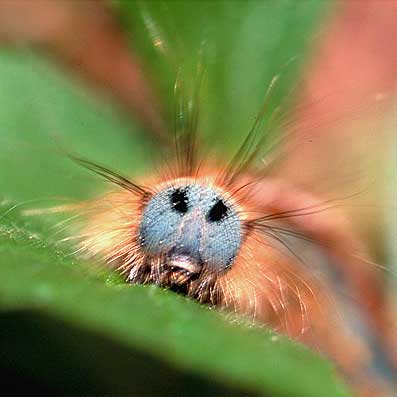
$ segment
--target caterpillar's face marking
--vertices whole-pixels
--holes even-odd
[[[220,192],[211,187],[192,182],[178,187],[170,186],[159,191],[152,197],[143,211],[139,234],[140,243],[145,254],[165,256],[167,265],[173,269],[182,270],[190,274],[200,273],[203,268],[215,273],[220,272],[230,267],[239,250],[242,239],[242,230],[240,218],[233,204],[222,196]]]

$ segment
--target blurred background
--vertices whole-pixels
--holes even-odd
[[[248,131],[263,102],[266,90],[275,75],[280,75],[278,84],[271,94],[264,122],[275,137],[285,137],[275,174],[313,193],[335,197],[360,193],[344,208],[375,261],[388,269],[384,274],[385,290],[390,327],[385,330],[385,338],[397,365],[397,348],[393,340],[397,326],[396,293],[396,247],[397,139],[396,135],[397,39],[397,2],[381,0],[328,2],[304,1],[248,2],[35,0],[0,0],[0,199],[4,205],[37,202],[38,206],[48,207],[48,203],[89,198],[107,189],[100,181],[80,169],[58,152],[60,146],[133,176],[148,173],[172,140],[175,105],[173,86],[179,72],[188,93],[193,89],[198,64],[205,69],[200,101],[199,133],[226,156],[233,152]],[[99,360],[107,361],[109,357],[130,361],[123,348],[79,329],[65,329],[65,325],[36,315],[9,311],[2,315],[2,350],[6,352],[1,363],[12,386],[21,378],[30,389],[67,394],[77,390],[84,394],[91,393],[99,377],[97,393],[113,395],[125,392],[127,374],[111,360],[99,369],[90,362],[89,351],[99,344],[106,345]],[[209,386],[193,377],[159,364],[144,364],[147,360],[137,352],[127,369],[143,365],[139,373],[160,372],[170,394],[197,391],[226,393],[222,385]],[[153,395],[159,393],[147,375],[131,392],[135,395]],[[43,331],[52,335],[52,344],[45,353],[31,350]],[[57,360],[55,352],[65,344],[68,357]],[[68,389],[59,389],[58,382],[64,384],[72,379],[78,381]],[[78,378],[80,362],[89,378]],[[280,109],[281,117],[273,117],[275,109]],[[79,343],[90,347],[79,351]]]

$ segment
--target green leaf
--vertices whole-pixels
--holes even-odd
[[[13,376],[18,375],[56,391],[72,395],[209,395],[344,396],[349,394],[336,377],[330,364],[300,345],[264,329],[239,325],[226,316],[159,288],[126,285],[115,282],[115,276],[90,265],[71,253],[74,247],[59,243],[61,236],[54,233],[55,219],[51,216],[25,216],[22,209],[48,205],[49,197],[56,203],[91,197],[105,188],[100,181],[65,158],[63,150],[75,152],[133,176],[150,169],[150,159],[155,151],[144,138],[144,134],[101,93],[88,93],[80,83],[60,72],[42,56],[28,52],[3,51],[0,55],[0,179],[2,206],[0,210],[0,367]],[[269,79],[289,59],[300,52],[319,11],[315,1],[296,7],[292,2],[262,3],[250,2],[239,7],[228,2],[200,4],[169,3],[170,12],[178,23],[170,22],[184,42],[186,57],[195,65],[196,43],[201,40],[201,26],[208,26],[210,39],[215,36],[215,50],[208,44],[210,70],[203,95],[204,101],[202,129],[222,142],[228,136],[234,146],[241,139],[258,107]],[[146,33],[139,29],[139,47],[152,70],[156,70]],[[171,77],[159,63],[156,79],[168,91]]]
[[[175,294],[153,287],[118,285],[107,285],[95,273],[85,274],[83,266],[78,264],[59,249],[54,242],[15,211],[2,209],[2,219],[0,231],[0,304],[4,310],[31,310],[65,322],[66,324],[103,337],[107,337],[118,344],[121,357],[129,356],[124,350],[148,355],[145,359],[158,365],[165,365],[186,376],[190,373],[205,379],[209,389],[215,385],[226,385],[228,389],[246,391],[255,395],[268,393],[273,396],[318,396],[320,390],[322,396],[343,396],[348,394],[333,376],[331,366],[304,347],[264,329],[252,328],[230,323],[225,316]],[[110,358],[115,365],[114,372],[126,366],[133,373],[140,373],[136,362],[122,362],[115,356]],[[22,355],[20,346],[16,349],[4,343],[2,350],[10,362],[18,362],[18,354]],[[96,387],[114,388],[111,371],[106,379],[95,379]],[[47,319],[39,316],[36,321],[37,331],[50,326]],[[103,363],[96,362],[97,371],[103,371]],[[159,374],[158,383],[167,382]],[[8,316],[8,323],[16,317]],[[80,352],[85,350],[85,346],[79,346]],[[3,315],[2,324],[6,323]],[[131,382],[136,382],[132,375]]]

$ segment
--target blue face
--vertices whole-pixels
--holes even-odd
[[[240,246],[242,237],[241,223],[238,215],[231,203],[221,197],[220,193],[212,188],[193,183],[175,187],[168,187],[153,196],[144,210],[140,228],[140,240],[142,248],[147,254],[158,255],[165,255],[169,266],[183,269],[191,273],[199,272],[203,266],[212,271],[221,271],[231,266]]]

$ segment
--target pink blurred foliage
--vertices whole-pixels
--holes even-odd
[[[389,203],[383,194],[388,183],[385,170],[390,164],[385,161],[386,149],[390,143],[390,131],[386,131],[387,118],[395,112],[397,81],[397,2],[384,0],[351,1],[339,2],[338,9],[326,30],[318,42],[311,63],[306,70],[305,79],[299,102],[299,112],[295,116],[297,125],[316,127],[294,129],[291,133],[291,139],[301,143],[298,150],[291,151],[285,159],[283,166],[279,171],[279,175],[297,185],[313,191],[329,188],[338,194],[351,195],[360,192],[343,210],[353,222],[357,233],[368,247],[382,255],[387,225],[385,217]],[[386,318],[382,331],[386,339],[386,347],[392,360],[397,368],[396,320],[397,314],[394,309],[377,307],[373,309],[380,313],[384,311]]]
[[[307,66],[299,99],[298,112],[294,115],[296,124],[291,130],[291,138],[302,143],[298,149],[289,153],[280,172],[283,176],[299,184],[314,186],[323,179],[336,179],[344,176],[338,168],[342,159],[348,159],[351,172],[357,164],[353,164],[355,152],[362,148],[361,154],[368,157],[380,155],[387,138],[383,130],[383,123],[394,104],[393,99],[397,86],[397,41],[393,39],[397,36],[397,2],[376,0],[338,2],[337,11],[316,44],[311,62]],[[355,178],[355,173],[372,171],[368,169],[354,169],[352,177]],[[363,167],[374,165],[369,161],[364,163]]]

